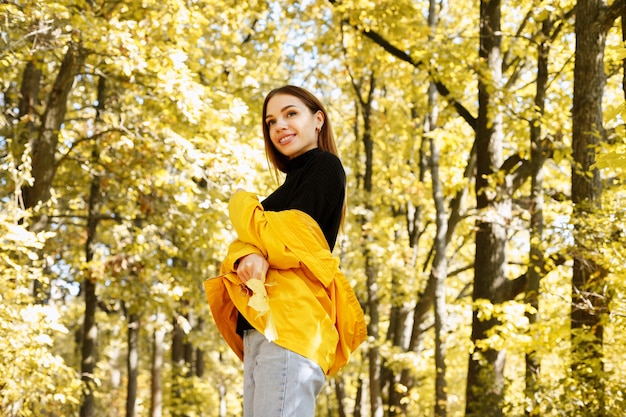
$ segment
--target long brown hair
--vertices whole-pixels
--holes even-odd
[[[317,97],[307,90],[297,86],[289,85],[285,85],[269,92],[265,98],[263,106],[262,117],[262,127],[266,154],[268,161],[273,167],[275,171],[286,172],[288,158],[280,153],[275,147],[270,138],[269,127],[266,122],[267,110],[267,106],[270,99],[276,95],[282,94],[289,95],[299,98],[310,110],[314,114],[320,111],[324,117],[324,122],[319,132],[318,141],[318,147],[322,150],[326,151],[338,156],[337,148],[335,142],[334,135],[328,115],[323,105]]]

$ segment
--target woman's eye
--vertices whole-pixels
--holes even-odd
[[[287,117],[292,117],[296,115],[298,113],[294,111],[291,111],[287,113]]]
[[[274,120],[270,120],[266,122],[267,126],[269,127],[273,125],[274,123],[275,125],[275,121]]]

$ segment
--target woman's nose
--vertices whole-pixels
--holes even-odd
[[[287,127],[287,124],[285,119],[283,118],[278,118],[276,121],[276,128],[279,129],[283,129]]]

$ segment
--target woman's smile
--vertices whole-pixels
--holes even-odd
[[[289,134],[279,138],[278,142],[280,143],[278,144],[284,145],[290,142],[296,136],[293,134]]]

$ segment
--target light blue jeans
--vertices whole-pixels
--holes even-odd
[[[316,398],[325,383],[325,376],[320,366],[311,360],[268,341],[261,333],[255,330],[245,330],[244,335],[244,417],[315,417]]]

